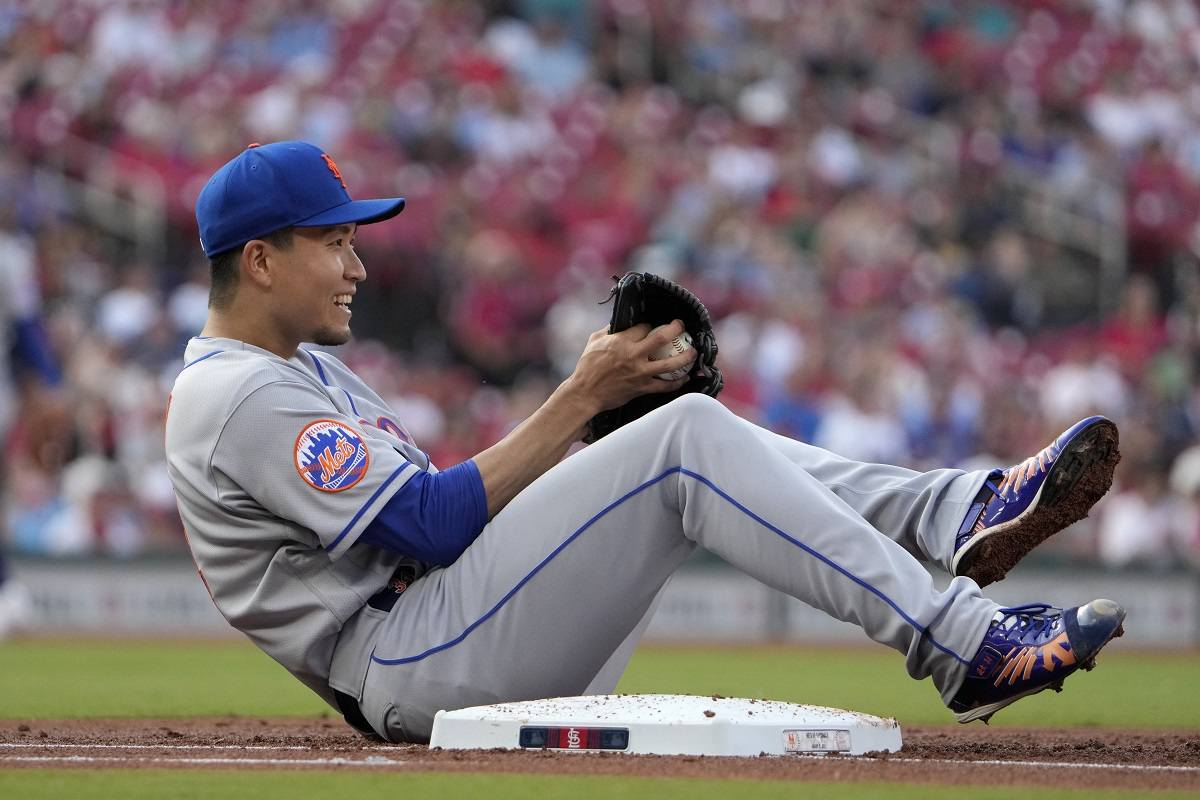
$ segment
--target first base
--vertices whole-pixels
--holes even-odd
[[[429,746],[450,749],[532,749],[672,755],[743,756],[839,753],[856,755],[874,751],[898,752],[902,745],[900,728],[897,721],[839,709],[774,701],[703,696],[647,695],[578,696],[490,705],[436,713]]]

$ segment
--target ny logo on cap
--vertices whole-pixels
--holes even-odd
[[[327,153],[322,153],[321,157],[335,178],[339,180],[343,189],[349,190],[340,171],[333,159]]]

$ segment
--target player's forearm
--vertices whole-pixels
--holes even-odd
[[[524,488],[560,461],[573,443],[581,439],[586,422],[600,409],[595,407],[595,401],[570,379],[557,389],[541,407],[499,442],[476,456],[474,460],[481,476],[486,494],[489,518],[495,515]]]

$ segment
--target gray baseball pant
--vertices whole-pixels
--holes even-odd
[[[389,614],[376,611],[360,705],[371,727],[391,741],[427,741],[436,711],[483,704],[612,691],[659,590],[697,545],[706,548],[747,574],[839,619],[858,624],[871,639],[905,653],[908,674],[918,679],[930,676],[946,702],[954,695],[998,605],[983,597],[973,580],[958,577],[940,592],[918,558],[948,569],[955,534],[988,473],[942,470],[920,473],[893,466],[858,463],[772,433],[739,418],[712,399],[693,393],[670,403],[564,460],[530,485],[496,516],[455,564],[431,571],[409,587]]]

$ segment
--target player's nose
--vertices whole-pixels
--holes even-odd
[[[344,276],[348,279],[358,282],[365,280],[367,273],[364,265],[362,261],[355,252],[351,250],[348,257],[344,271]]]

